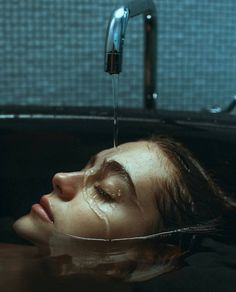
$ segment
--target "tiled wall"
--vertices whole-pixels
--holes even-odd
[[[112,98],[111,77],[103,71],[103,56],[106,25],[112,10],[120,5],[123,1],[111,0],[0,0],[0,105],[18,104],[23,105],[41,105],[108,106],[113,104]],[[218,0],[155,0],[158,12],[158,78],[157,82],[158,92],[157,106],[160,108],[173,109],[199,110],[212,105],[226,106],[236,94],[236,23],[235,18],[236,4],[235,0],[222,1]],[[142,107],[143,101],[143,40],[142,17],[136,17],[129,22],[125,43],[123,71],[119,79],[119,105],[129,107]]]

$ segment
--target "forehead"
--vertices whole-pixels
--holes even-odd
[[[107,149],[101,152],[97,156],[98,160],[104,160],[105,158],[108,160],[115,160],[124,166],[130,175],[133,181],[136,188],[144,183],[144,187],[151,187],[156,181],[158,177],[167,175],[166,166],[166,159],[157,145],[153,143],[145,141],[139,141],[137,142],[132,142],[126,143],[121,145],[116,148]]]

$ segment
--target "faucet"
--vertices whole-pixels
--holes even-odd
[[[156,87],[156,60],[157,24],[156,9],[152,0],[134,0],[114,10],[108,24],[105,45],[105,72],[112,74],[119,74],[122,70],[123,46],[124,44],[125,34],[129,18],[134,17],[140,14],[144,15],[144,80],[144,106],[148,109],[155,109],[155,99],[157,98]]]

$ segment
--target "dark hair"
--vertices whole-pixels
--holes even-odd
[[[167,167],[168,177],[161,180],[157,192],[157,207],[161,217],[161,222],[160,229],[163,231],[182,227],[202,225],[207,224],[211,226],[209,234],[214,230],[212,236],[227,237],[232,237],[233,225],[235,230],[236,220],[236,203],[219,188],[207,172],[186,148],[182,144],[177,142],[170,138],[154,136],[149,141],[156,144],[167,160]],[[198,230],[195,227],[195,232]]]

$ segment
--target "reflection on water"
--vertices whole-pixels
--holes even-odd
[[[55,232],[50,239],[49,245],[45,246],[35,247],[11,245],[0,245],[0,291],[19,292],[32,291],[37,292],[48,291],[122,291],[130,291],[128,282],[144,281],[179,268],[191,248],[191,244],[196,234],[208,234],[215,230],[215,226],[211,222],[201,225],[191,226],[142,237],[128,238],[107,240],[101,239],[83,238]]]
[[[0,244],[0,292],[48,292],[55,291],[60,292],[71,291],[100,291],[104,292],[109,291],[119,291],[126,292],[130,291],[129,287],[123,282],[115,279],[111,279],[108,277],[99,277],[95,275],[88,275],[81,273],[61,276],[60,271],[62,266],[70,262],[70,257],[65,255],[57,257],[48,257],[42,254],[39,256],[38,251],[35,247],[10,244]]]
[[[116,279],[121,279],[129,282],[146,280],[174,269],[178,266],[178,261],[185,252],[177,245],[171,244],[158,240],[156,236],[139,237],[130,239],[102,240],[82,238],[55,232],[50,241],[49,257],[45,258],[45,264],[52,274],[59,276],[82,274],[101,276],[107,276]]]
[[[79,275],[83,274],[93,276],[107,277],[129,282],[144,281],[170,271],[179,267],[182,259],[189,254],[196,239],[196,234],[209,234],[216,231],[217,220],[212,220],[203,224],[199,224],[141,237],[126,238],[118,239],[105,239],[85,238],[54,232],[49,243],[48,257],[46,257],[44,262],[51,274],[57,277],[64,277],[70,275]]]

